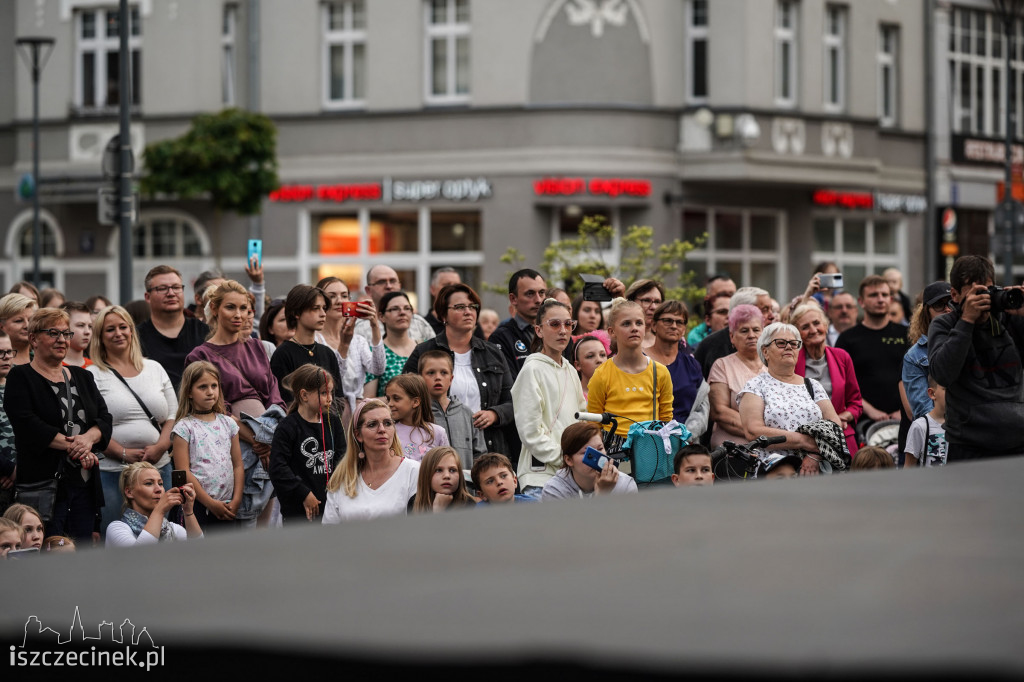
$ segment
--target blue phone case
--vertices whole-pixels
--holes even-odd
[[[599,451],[592,447],[588,446],[584,453],[583,462],[585,464],[596,470],[601,471],[609,458],[605,453]]]
[[[248,240],[248,256],[247,263],[251,263],[254,255],[256,256],[257,262],[258,265],[262,266],[262,240],[251,239],[253,240]]]

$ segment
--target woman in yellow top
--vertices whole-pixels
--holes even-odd
[[[652,420],[656,411],[657,419],[667,422],[673,418],[673,390],[670,376],[666,367],[647,357],[642,350],[646,328],[644,311],[639,303],[616,298],[611,307],[607,331],[617,345],[618,353],[597,368],[588,386],[588,411],[594,413],[608,412],[620,417],[616,434],[623,442],[632,423]],[[621,443],[614,443],[611,452],[620,449]],[[657,385],[655,402],[655,373]]]

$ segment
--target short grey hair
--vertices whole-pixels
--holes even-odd
[[[439,281],[442,274],[451,273],[459,274],[455,268],[451,267],[442,267],[435,270],[431,278],[430,285],[432,287],[436,287]],[[461,275],[460,280],[461,282]]]
[[[769,292],[763,289],[756,287],[740,287],[730,299],[730,309],[734,308],[738,305],[745,304],[757,306],[757,298],[761,296],[770,296]]]
[[[817,314],[824,324],[828,326],[828,319],[824,310],[814,299],[812,299],[799,305],[790,312],[789,318],[791,322],[797,323],[800,318],[809,313],[813,313]]]
[[[765,356],[764,349],[779,335],[784,332],[789,334],[795,339],[800,341],[801,337],[797,328],[791,324],[780,322],[774,322],[764,328],[758,341],[757,348],[758,356],[763,364],[767,364]]]

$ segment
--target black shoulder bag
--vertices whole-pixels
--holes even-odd
[[[162,436],[162,430],[158,422],[139,395],[133,390],[122,375],[111,367],[110,370],[124,385],[134,397],[147,416],[152,426],[156,429],[158,436]]]

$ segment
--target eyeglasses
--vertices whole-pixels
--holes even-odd
[[[395,422],[390,419],[385,419],[383,420],[374,420],[368,421],[363,424],[363,428],[376,431],[379,427],[383,426],[386,430],[395,427]]]
[[[9,350],[0,350],[0,359],[6,359],[11,357],[15,357],[17,354],[17,349],[11,349]]]
[[[55,339],[62,337],[67,340],[69,340],[74,337],[74,332],[70,330],[59,330],[51,327],[50,329],[42,330],[38,333],[44,333]]]
[[[462,313],[469,311],[478,311],[481,305],[473,303],[474,304],[459,304],[448,306],[448,310],[453,310],[457,312]]]
[[[411,313],[415,311],[411,306],[393,306],[385,309],[385,313],[389,313],[392,314],[400,312],[404,312]]]
[[[773,339],[770,343],[774,345],[776,348],[783,349],[789,348],[792,349],[799,349],[802,345],[802,341],[797,340]]]
[[[668,326],[677,326],[686,327],[687,321],[682,319],[676,318],[661,317],[654,321],[657,322],[661,322]]]
[[[379,287],[389,285],[400,286],[400,281],[396,278],[390,278],[388,279],[381,279],[371,283],[370,286]]]
[[[146,291],[153,293],[154,292],[162,296],[167,294],[169,291],[178,294],[182,293],[184,289],[184,285],[178,284],[176,285],[162,285],[150,288]]]
[[[662,299],[654,299],[649,297],[647,298],[643,298],[637,299],[637,302],[641,304],[642,306],[647,307],[654,305],[658,305],[662,303]]]
[[[540,324],[545,324],[554,330],[564,327],[570,331],[574,330],[577,326],[577,322],[573,320],[569,320],[549,319]]]
[[[940,313],[945,311],[950,308],[951,304],[951,298],[945,298],[929,306],[932,311]]]

